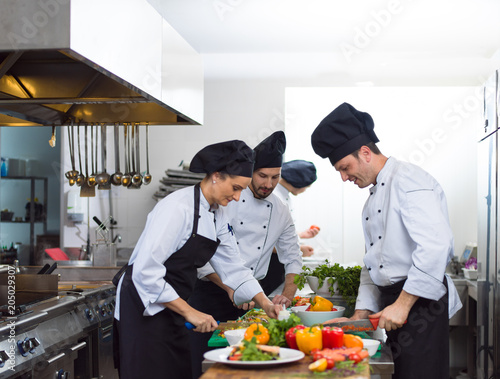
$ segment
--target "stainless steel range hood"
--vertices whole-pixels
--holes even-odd
[[[159,14],[146,0],[2,0],[0,4],[0,126],[14,126],[65,125],[72,119],[85,123],[148,122],[153,125],[203,124],[203,71],[201,58]]]

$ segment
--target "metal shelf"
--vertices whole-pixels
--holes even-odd
[[[0,178],[0,184],[3,179],[10,180],[30,180],[30,198],[31,202],[30,213],[30,221],[0,221],[0,223],[19,224],[30,224],[30,263],[33,263],[35,260],[35,224],[43,223],[43,234],[47,234],[47,214],[45,215],[45,219],[40,221],[40,220],[35,221],[35,182],[39,180],[43,182],[43,204],[47,213],[48,209],[48,177],[21,176],[5,176]]]

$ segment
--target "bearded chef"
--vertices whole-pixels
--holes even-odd
[[[285,283],[282,293],[273,298],[273,303],[289,306],[298,287],[293,283],[295,275],[302,271],[302,259],[297,235],[291,214],[286,204],[277,197],[273,192],[279,181],[286,143],[285,134],[278,130],[255,147],[255,164],[251,182],[248,188],[242,191],[240,201],[227,206],[229,221],[236,238],[241,257],[256,279],[263,279],[267,273],[273,249],[275,246],[280,261],[285,267]],[[221,282],[220,278],[209,263],[199,270],[195,290],[189,301],[190,305],[212,315],[219,321],[234,320],[254,306],[253,302],[239,307],[234,305],[232,289]],[[205,351],[209,350],[207,344],[210,336],[206,335],[190,333],[194,377],[201,375],[201,362]]]
[[[121,378],[133,379],[162,377],[191,379],[190,353],[185,322],[191,322],[195,327],[194,332],[210,332],[216,329],[217,323],[212,316],[189,305],[187,301],[193,290],[197,277],[196,269],[209,262],[224,283],[231,289],[235,304],[241,304],[252,299],[258,303],[270,317],[276,318],[281,309],[265,296],[259,284],[238,254],[236,243],[223,207],[234,200],[238,201],[242,190],[248,187],[253,170],[253,152],[244,142],[235,140],[208,146],[198,152],[191,162],[190,171],[207,174],[199,184],[176,191],[160,201],[148,215],[146,225],[132,254],[125,272],[117,287],[114,332],[115,361]]]

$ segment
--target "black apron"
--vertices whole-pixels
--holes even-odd
[[[114,353],[119,359],[119,371],[121,379],[154,378],[191,378],[191,369],[188,336],[184,318],[180,315],[167,308],[153,316],[143,316],[145,308],[132,280],[133,264],[126,269],[120,293],[120,320],[116,322],[116,333],[118,352]],[[196,270],[206,264],[214,254],[221,240],[215,241],[197,234],[198,227],[200,195],[200,188],[198,183],[194,188],[194,218],[192,234],[183,247],[169,257],[164,264],[167,269],[164,279],[170,284],[182,299],[187,300],[194,288],[197,279]]]
[[[212,315],[218,321],[224,322],[228,320],[235,320],[247,312],[236,308],[230,300],[226,291],[221,288],[217,285],[210,281],[197,280],[194,290],[189,300],[189,305],[200,311]],[[213,333],[198,333],[193,331],[189,331],[189,339],[191,350],[191,357],[192,377],[196,379],[200,377],[202,373],[202,362],[204,353],[215,348],[208,347],[208,342]]]
[[[387,342],[392,352],[395,365],[395,371],[392,379],[449,379],[449,339],[448,290],[445,295],[437,301],[419,298],[410,310],[407,323],[401,328],[387,332]],[[383,307],[393,304],[399,296],[403,288],[405,279],[390,286],[378,287],[381,293]],[[445,277],[444,282],[447,290],[447,281]]]

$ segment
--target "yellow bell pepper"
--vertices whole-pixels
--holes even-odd
[[[314,303],[312,307],[311,306],[311,311],[331,311],[333,307],[333,303],[326,299],[320,296],[315,296],[313,300]]]
[[[265,327],[260,323],[254,323],[249,326],[245,332],[244,337],[245,340],[251,341],[254,336],[256,339],[256,343],[264,345],[268,343],[270,338],[269,332],[267,328]]]
[[[322,332],[320,326],[314,326],[303,329],[296,331],[296,339],[297,345],[300,351],[304,352],[305,354],[310,355],[313,349],[322,350],[323,345],[322,344]]]

